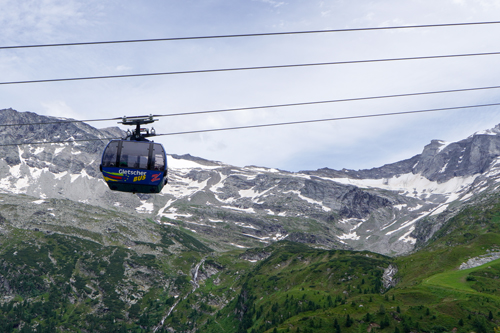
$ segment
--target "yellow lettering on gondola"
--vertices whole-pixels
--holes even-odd
[[[142,176],[138,176],[134,177],[133,182],[141,181],[146,179],[146,175],[140,175]]]

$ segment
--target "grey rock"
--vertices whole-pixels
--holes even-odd
[[[398,270],[397,266],[390,264],[384,271],[382,278],[382,280],[384,291],[388,289],[397,285],[397,279],[394,278],[398,271]]]
[[[490,262],[492,261],[500,258],[500,252],[492,252],[484,255],[483,255],[469,259],[468,261],[463,263],[459,266],[459,270],[462,270],[477,267]]]
[[[124,132],[116,127],[100,129],[79,122],[39,125],[61,119],[7,109],[0,111],[0,121],[4,124],[31,124],[24,126],[7,126],[0,140],[0,192],[27,195],[45,199],[65,199],[133,215],[139,218],[147,217],[158,222],[186,228],[212,242],[215,249],[222,250],[260,246],[284,239],[310,244],[317,247],[368,250],[389,255],[395,255],[409,252],[426,243],[462,206],[467,198],[474,198],[477,193],[488,193],[495,190],[494,184],[500,177],[500,126],[484,134],[477,134],[455,143],[446,144],[435,139],[424,148],[422,153],[406,160],[367,170],[334,170],[325,168],[314,171],[290,172],[253,166],[241,168],[188,155],[169,155],[169,182],[160,195],[139,195],[110,191],[102,178],[99,168],[101,153],[110,138],[124,137]],[[402,186],[401,190],[386,190],[383,185],[409,175],[418,181],[442,184],[451,180],[472,177],[472,181],[451,193],[418,192],[411,183]],[[13,145],[8,144],[63,140],[88,139],[74,144]],[[179,163],[190,162],[191,168],[175,167]],[[379,180],[379,187],[370,185],[372,180]],[[358,187],[350,181],[360,181]],[[453,205],[448,201],[454,197]]]

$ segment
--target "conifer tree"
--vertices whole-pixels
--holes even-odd
[[[353,320],[351,319],[349,314],[347,314],[346,321],[346,322],[345,326],[348,327],[352,326]]]
[[[335,333],[341,333],[341,329],[337,319],[334,320],[334,325]]]

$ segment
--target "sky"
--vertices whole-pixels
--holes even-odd
[[[0,109],[8,108],[51,116],[87,119],[188,112],[458,89],[500,85],[500,55],[322,66],[64,82],[0,85]],[[0,46],[260,33],[494,21],[500,21],[500,2],[496,0],[358,0],[354,1],[336,0],[152,0],[144,1],[122,0],[0,0]],[[489,52],[499,52],[500,23],[490,25],[235,38],[0,50],[0,82],[63,78],[246,67]],[[238,166],[255,165],[291,171],[314,170],[325,167],[336,169],[367,169],[409,158],[419,153],[432,140],[457,141],[500,123],[500,107],[485,107],[408,115],[346,120],[275,127],[157,137],[169,154],[189,154]],[[477,91],[371,100],[162,118],[153,125],[158,133],[165,133],[352,116],[474,105],[500,102],[500,88]],[[98,128],[120,125],[115,122],[89,123]]]

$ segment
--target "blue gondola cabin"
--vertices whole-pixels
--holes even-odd
[[[161,144],[147,141],[112,140],[108,144],[103,153],[101,164],[101,170],[104,179],[111,190],[136,193],[160,193],[162,189],[167,182],[167,161],[165,151]]]

